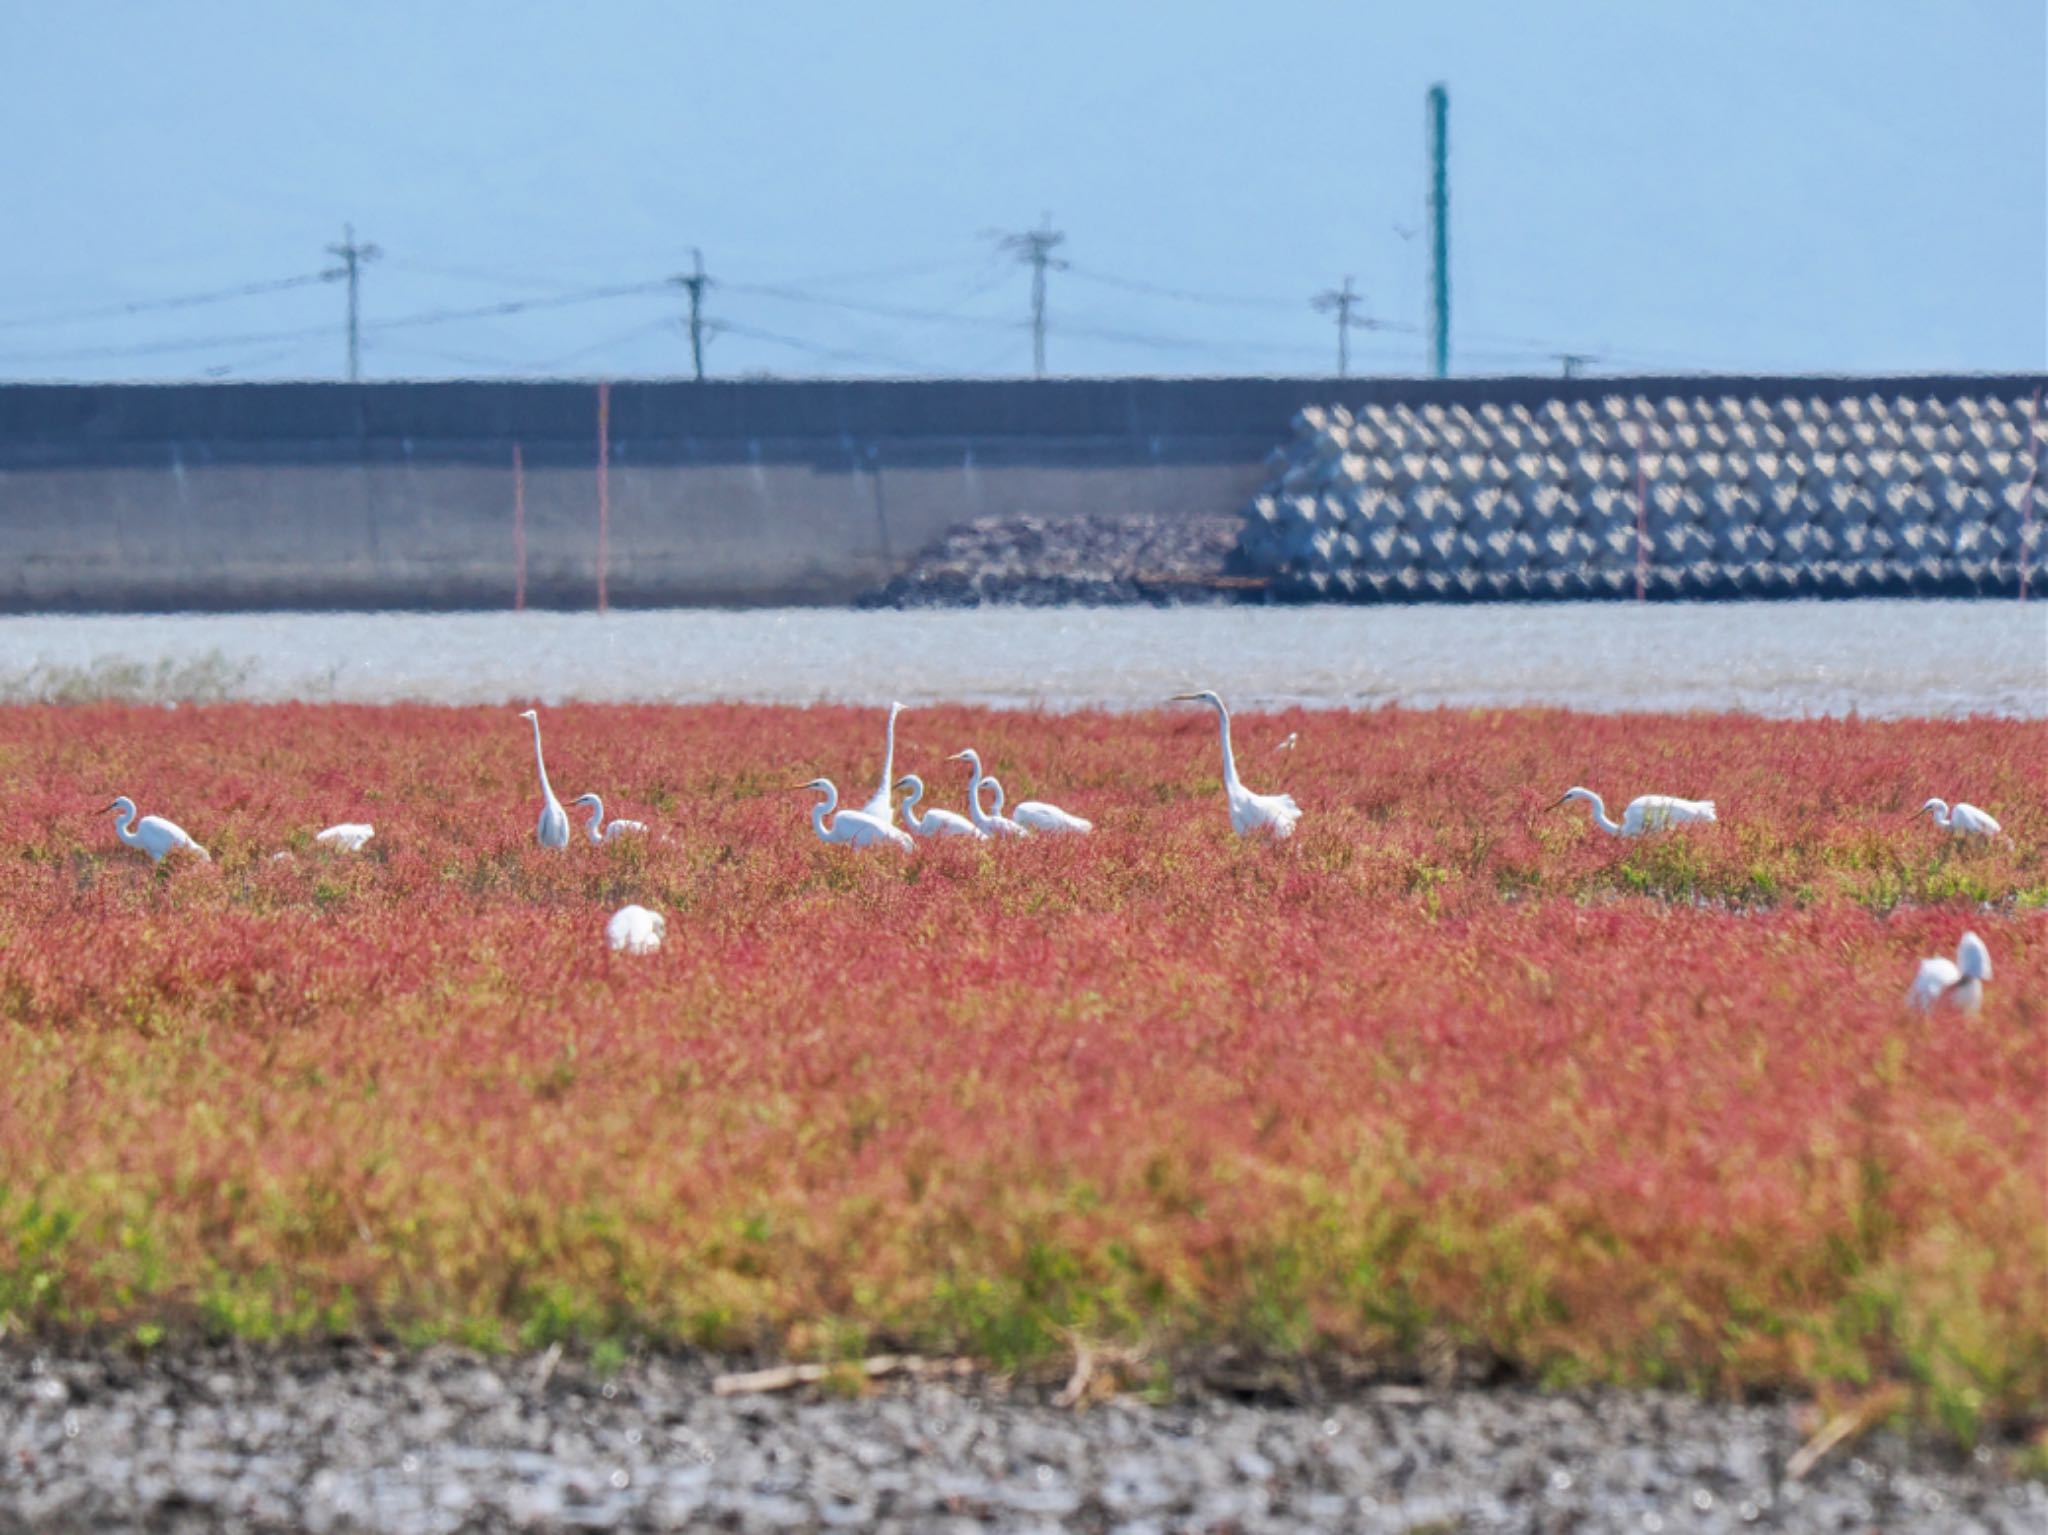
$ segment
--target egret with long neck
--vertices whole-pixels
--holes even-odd
[[[1952,806],[1938,797],[1927,800],[1916,814],[1929,813],[1937,826],[1959,836],[1996,836],[2003,832],[1999,822],[1987,812],[1971,804],[1959,802]]]
[[[892,787],[895,783],[893,764],[897,717],[906,707],[900,702],[891,702],[886,735],[885,758],[877,791],[860,812],[887,825],[893,824],[894,814],[892,799]]]
[[[118,796],[104,809],[115,813],[117,835],[123,843],[147,852],[153,863],[160,863],[171,851],[190,851],[203,861],[210,861],[210,854],[180,827],[162,817],[148,816],[137,820],[137,807],[127,796]]]
[[[1239,777],[1232,744],[1230,714],[1222,699],[1214,690],[1175,695],[1173,701],[1203,702],[1215,709],[1219,720],[1224,786],[1232,826],[1238,836],[1264,832],[1281,839],[1291,836],[1302,811],[1290,795],[1261,795],[1249,790]]]
[[[1002,796],[1001,786],[985,774],[977,750],[966,749],[947,759],[965,761],[970,765],[969,807],[973,823],[985,836],[1007,836],[1020,837],[1029,835],[1027,829],[1001,814]],[[984,783],[995,785],[997,800],[996,812],[992,814],[985,813],[980,802]]]
[[[1648,830],[1659,830],[1696,822],[1715,822],[1717,818],[1715,802],[1689,800],[1667,795],[1646,795],[1637,797],[1626,807],[1622,821],[1617,823],[1608,816],[1602,797],[1589,789],[1575,786],[1567,791],[1552,809],[1578,799],[1591,805],[1594,825],[1610,836],[1636,837]]]
[[[794,787],[821,791],[825,798],[812,808],[811,818],[814,829],[821,841],[864,848],[886,843],[910,851],[915,845],[908,834],[862,811],[838,810],[838,792],[832,780],[820,777]],[[827,824],[828,815],[832,817],[831,825]]]
[[[544,803],[538,820],[537,837],[542,848],[563,849],[569,844],[570,827],[565,811],[552,792],[545,766],[537,710],[531,709],[522,712],[520,717],[532,723],[536,764]]]
[[[985,840],[987,836],[966,817],[944,809],[934,808],[920,814],[918,808],[926,789],[920,777],[912,774],[897,780],[895,787],[904,794],[902,813],[906,824],[915,835],[928,838],[939,836],[962,836]]]
[[[590,813],[586,826],[586,833],[591,844],[600,846],[625,835],[644,835],[647,830],[646,823],[627,819],[615,819],[605,824],[603,802],[598,794],[586,793],[571,801],[571,806],[588,808]]]

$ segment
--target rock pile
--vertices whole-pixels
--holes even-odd
[[[1991,396],[1960,399],[1616,396],[1513,403],[1308,407],[1294,418],[1294,442],[1273,455],[1271,481],[1248,509],[1232,565],[1286,598],[1373,601],[1634,597],[1716,597],[2011,594],[2026,559],[2032,589],[2042,590],[2048,502],[2031,442],[2032,402]]]
[[[1162,517],[1137,514],[1103,514],[1052,519],[1028,515],[982,518],[958,525],[862,605],[892,607],[965,606],[1001,603],[1024,605],[1164,603],[1215,600],[1231,587],[1226,569],[1239,527],[1235,516]]]

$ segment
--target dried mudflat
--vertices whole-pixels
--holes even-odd
[[[1541,1394],[1518,1389],[1358,1387],[1326,1401],[1270,1407],[1210,1396],[1156,1407],[1125,1397],[1069,1411],[1041,1392],[1005,1392],[984,1383],[903,1382],[851,1398],[813,1393],[716,1396],[709,1362],[666,1358],[633,1361],[607,1377],[560,1357],[485,1357],[446,1349],[389,1353],[358,1346],[289,1351],[176,1347],[147,1356],[16,1343],[0,1350],[0,1528],[47,1531],[201,1531],[450,1532],[519,1529],[1274,1531],[1653,1531],[1792,1530],[2038,1531],[2048,1524],[2048,1486],[2010,1477],[1999,1453],[1962,1454],[1877,1433],[1825,1456],[1802,1481],[1786,1474],[1810,1427],[1790,1405],[1731,1406],[1654,1393]]]

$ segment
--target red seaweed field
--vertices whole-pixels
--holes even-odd
[[[0,708],[0,1330],[118,1336],[359,1334],[490,1347],[687,1345],[828,1359],[899,1345],[1019,1365],[1060,1360],[1082,1340],[1164,1372],[1207,1350],[1414,1374],[1451,1366],[1537,1379],[1850,1394],[1897,1388],[1916,1415],[1960,1433],[2040,1417],[2048,1379],[2048,725],[1406,711],[1240,717],[1236,736],[1246,782],[1300,801],[1300,831],[1280,844],[1231,835],[1208,711],[1053,715],[933,709],[903,715],[896,768],[926,777],[929,803],[964,808],[960,747],[976,746],[1009,789],[1091,817],[1092,836],[858,851],[816,841],[798,782],[824,773],[864,802],[881,766],[881,715],[838,708],[561,707],[541,714],[556,793],[598,792],[648,837],[542,850],[530,733],[514,709],[85,706]],[[1716,799],[1720,822],[1623,842],[1555,800],[1582,783],[1620,807],[1644,791]],[[1965,928],[1983,935],[1997,967],[1980,1012],[1910,1013],[1902,1000],[1920,956],[1952,953]],[[117,793],[184,826],[213,856],[151,866],[100,810]],[[2010,839],[1953,840],[1912,810],[1933,794],[1991,809]],[[632,900],[667,917],[660,953],[609,952],[604,920]],[[315,847],[312,833],[340,820],[377,826],[359,855]]]

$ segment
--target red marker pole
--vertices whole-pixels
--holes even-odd
[[[597,605],[600,614],[608,610],[607,585],[609,511],[608,481],[609,435],[609,382],[601,382],[598,386],[598,451],[597,474],[598,510],[597,584]]]
[[[2028,431],[2029,474],[2023,506],[2019,553],[2019,602],[2024,603],[2027,597],[2032,519],[2040,474],[2040,416],[2042,391],[2038,386],[2033,399]]]
[[[524,611],[527,561],[524,521],[524,481],[522,444],[515,441],[512,450],[514,500],[513,517],[513,543],[515,566],[514,611]]]

